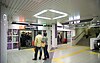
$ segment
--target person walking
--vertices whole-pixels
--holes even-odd
[[[48,41],[47,43],[48,39],[46,36],[47,36],[47,33],[44,33],[43,35],[42,42],[46,44],[45,45],[43,48],[44,54],[44,59],[42,60],[47,60],[45,59],[49,58],[48,47]]]
[[[39,51],[40,49],[40,53],[39,60],[41,60],[42,52],[41,46],[42,42],[42,37],[41,32],[38,32],[38,34],[35,38],[35,44],[34,42],[35,50],[34,59],[31,60],[37,60],[38,49]]]

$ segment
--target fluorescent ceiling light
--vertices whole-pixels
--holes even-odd
[[[42,14],[48,11],[46,10],[44,10],[34,15],[35,16],[41,15]]]
[[[53,10],[49,10],[49,11],[60,14],[65,14],[63,15],[67,14],[59,11]]]
[[[50,9],[52,10],[44,10],[34,15],[35,17],[45,19],[50,19],[48,20],[54,19],[52,20],[62,18],[67,16],[69,14],[66,13],[54,10]],[[55,13],[62,14],[62,15],[57,17],[51,18],[39,16],[40,15],[46,12],[49,11]]]
[[[50,20],[52,19],[47,17],[35,16],[38,18],[46,19]]]
[[[57,19],[62,18],[68,15],[62,15],[64,16],[59,16],[52,19]]]

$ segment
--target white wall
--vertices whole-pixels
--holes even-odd
[[[38,26],[38,30],[51,30],[51,27],[48,27]]]
[[[19,25],[15,24],[9,24],[8,29],[19,29]]]

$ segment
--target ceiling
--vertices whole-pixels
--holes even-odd
[[[80,19],[84,19],[89,18],[96,16],[100,16],[100,11],[99,13],[100,9],[100,0],[2,0],[2,3],[5,3],[7,6],[7,10],[8,8],[7,12],[9,16],[17,16],[15,15],[20,16],[24,16],[26,19],[26,21],[31,22],[36,22],[36,19],[33,15],[43,10],[50,9],[52,9],[66,13],[68,13],[68,16],[64,18],[58,19],[57,21],[63,22],[68,21],[68,17],[78,15],[80,15]],[[55,21],[43,20],[44,21],[49,24],[54,22]],[[46,13],[47,16],[50,14]]]

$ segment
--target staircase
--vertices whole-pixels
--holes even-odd
[[[84,36],[77,44],[77,45],[82,46],[88,46],[89,48],[90,44],[90,38],[95,38],[96,36],[95,35],[95,31],[97,31],[93,29],[95,28],[91,28],[90,30],[89,28],[89,34],[90,34],[88,38],[86,38],[85,34]]]

